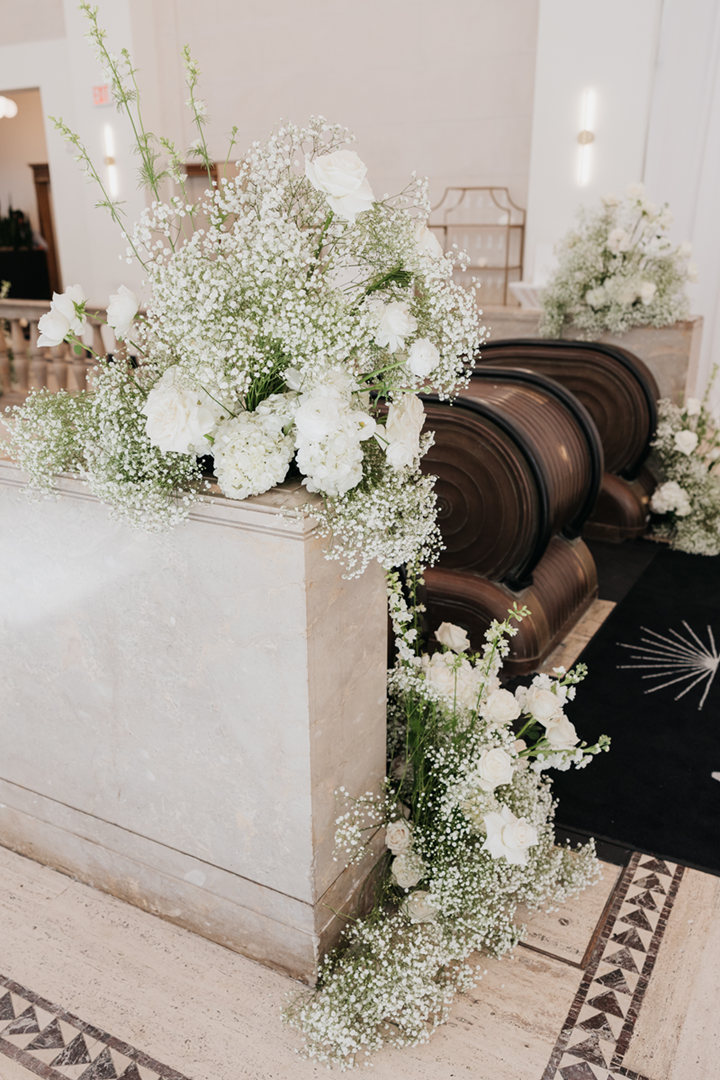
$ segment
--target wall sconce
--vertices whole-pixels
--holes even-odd
[[[14,118],[18,112],[18,106],[16,102],[9,98],[0,95],[0,118]]]
[[[590,149],[595,137],[593,130],[595,123],[595,92],[589,88],[583,91],[580,122],[581,128],[577,138],[579,144],[577,178],[578,186],[586,186],[590,179],[590,171],[592,150]]]
[[[114,134],[110,125],[106,124],[104,127],[104,138],[106,155],[104,161],[108,171],[108,187],[111,198],[116,198],[119,192],[117,169],[115,162]]]

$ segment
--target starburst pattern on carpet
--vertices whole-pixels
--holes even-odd
[[[706,685],[697,709],[702,709],[718,670],[720,660],[711,626],[707,626],[709,644],[705,645],[684,619],[682,624],[690,636],[685,636],[670,628],[668,632],[674,637],[668,637],[644,627],[640,627],[649,637],[641,638],[642,645],[632,645],[618,642],[618,646],[634,651],[631,659],[639,663],[617,665],[618,669],[643,669],[649,672],[641,677],[645,680],[668,679],[645,690],[646,694],[685,682],[689,682],[675,697],[676,701],[704,681]]]

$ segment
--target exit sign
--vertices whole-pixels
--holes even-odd
[[[110,94],[108,84],[98,86],[93,86],[93,104],[96,106],[101,106],[110,104]]]

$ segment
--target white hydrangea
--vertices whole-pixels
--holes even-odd
[[[291,415],[289,404],[290,395],[271,395],[252,413],[244,412],[219,424],[214,439],[213,449],[215,473],[221,490],[229,497],[241,499],[267,491],[284,480],[295,449],[293,434],[284,432],[284,426],[289,426]]]

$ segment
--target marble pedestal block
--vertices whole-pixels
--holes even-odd
[[[169,534],[147,535],[111,521],[105,508],[78,481],[58,479],[59,500],[31,503],[25,496],[23,475],[13,463],[0,462],[0,843],[10,847],[271,966],[311,982],[319,956],[339,934],[337,911],[351,907],[368,866],[346,870],[333,857],[337,788],[343,784],[352,795],[378,790],[385,768],[386,604],[383,574],[375,563],[359,580],[344,581],[338,564],[326,560],[313,522],[282,518],[281,510],[308,497],[289,486],[243,502],[214,497],[193,511],[191,519]]]
[[[638,356],[650,369],[657,381],[661,397],[669,398],[678,404],[685,397],[702,395],[704,388],[697,385],[703,320],[702,316],[695,315],[666,327],[634,327],[622,334],[605,333],[599,338],[599,342],[624,348]],[[489,306],[483,308],[483,319],[488,328],[490,341],[519,338],[537,338],[541,313],[539,309],[523,309],[515,307]],[[570,339],[574,336],[568,331],[563,336]]]

